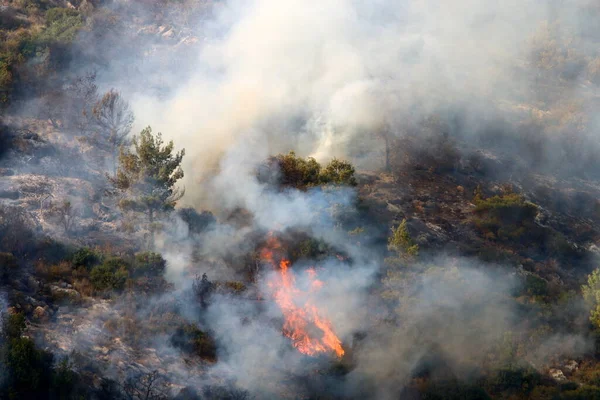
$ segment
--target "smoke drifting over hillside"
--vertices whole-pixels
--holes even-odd
[[[510,1],[495,4],[485,1],[464,1],[450,4],[440,1],[416,2],[368,2],[333,0],[318,2],[257,0],[249,2],[231,1],[217,8],[215,20],[201,26],[207,35],[195,65],[195,71],[167,102],[157,102],[148,98],[136,99],[137,120],[149,122],[188,147],[188,199],[202,197],[199,181],[213,174],[217,161],[234,143],[242,142],[247,152],[273,153],[295,149],[301,154],[315,154],[321,159],[350,154],[350,147],[386,128],[399,135],[422,117],[436,114],[445,119],[454,110],[462,111],[471,125],[463,129],[477,129],[477,124],[495,116],[502,101],[528,100],[533,73],[519,71],[520,65],[528,62],[531,36],[548,17],[548,9],[537,2]],[[371,141],[372,150],[381,152],[379,143]]]

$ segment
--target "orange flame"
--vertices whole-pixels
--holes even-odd
[[[339,358],[345,355],[340,340],[334,332],[330,321],[323,317],[316,306],[311,302],[310,298],[306,298],[308,293],[320,289],[325,284],[317,279],[317,272],[312,268],[307,271],[310,282],[309,292],[304,292],[295,286],[295,280],[290,261],[284,258],[279,263],[279,269],[274,259],[274,251],[281,249],[281,244],[271,235],[267,241],[267,245],[261,252],[261,258],[276,268],[278,273],[267,285],[273,290],[273,296],[283,313],[285,319],[283,327],[283,333],[292,340],[293,346],[303,354],[312,355],[334,351]]]

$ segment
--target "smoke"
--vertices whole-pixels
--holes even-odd
[[[169,100],[158,102],[146,97],[134,99],[139,122],[150,123],[187,147],[188,194],[187,201],[193,204],[206,200],[201,182],[214,173],[220,157],[236,143],[243,143],[248,155],[255,153],[269,154],[294,149],[301,154],[316,154],[322,159],[346,155],[358,137],[373,134],[390,126],[398,130],[409,121],[454,107],[486,108],[493,113],[492,103],[515,97],[515,91],[528,85],[527,78],[513,72],[515,61],[526,58],[527,45],[522,42],[546,16],[545,9],[536,2],[505,2],[496,5],[483,1],[463,1],[451,7],[443,2],[369,2],[331,0],[320,2],[257,0],[250,2],[231,1],[217,11],[208,31],[206,41],[198,56],[197,70]]]

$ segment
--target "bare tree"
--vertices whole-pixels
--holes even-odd
[[[387,126],[379,130],[375,133],[378,138],[382,139],[384,143],[385,157],[385,168],[386,173],[391,171],[391,165],[390,156],[392,135],[391,128]]]
[[[72,205],[70,201],[66,200],[60,204],[53,207],[49,211],[49,215],[58,223],[62,226],[66,234],[70,233],[74,225],[77,215],[77,213],[75,209]]]
[[[61,88],[50,90],[43,94],[39,100],[38,109],[40,118],[48,120],[55,129],[60,129],[72,133],[83,131],[87,129],[93,106],[98,100],[98,96],[97,87],[95,83],[96,76],[95,71],[87,74],[76,77],[68,82]]]
[[[88,127],[92,113],[92,109],[98,100],[98,89],[96,83],[96,73],[93,71],[84,75],[78,76],[65,87],[65,90],[69,95],[70,102],[67,106],[68,118],[71,122],[69,127],[79,131],[85,131]]]
[[[170,398],[168,384],[162,375],[156,370],[149,373],[132,376],[127,379],[123,385],[123,390],[129,400],[165,400]]]
[[[207,307],[209,298],[214,288],[214,284],[208,280],[207,274],[203,273],[201,278],[197,275],[192,285],[193,292],[200,301],[202,307]]]
[[[108,151],[112,155],[113,173],[116,168],[116,160],[118,151],[121,146],[127,144],[127,137],[132,128],[134,120],[134,115],[127,101],[121,95],[118,91],[112,89],[103,95],[101,99],[96,102],[91,110],[92,114],[92,127],[95,132],[95,137],[91,138],[95,142],[94,144]]]

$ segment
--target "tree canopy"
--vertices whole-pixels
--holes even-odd
[[[181,164],[185,151],[174,152],[174,145],[173,141],[166,143],[162,140],[162,133],[152,134],[152,128],[148,127],[141,131],[140,135],[133,138],[133,149],[121,148],[119,159],[119,166],[115,177],[110,178],[117,192],[123,196],[118,206],[124,211],[131,211],[145,214],[148,218],[150,224],[149,229],[152,235],[155,229],[154,225],[155,217],[160,213],[173,210],[177,202],[184,194],[184,190],[176,187],[176,182],[180,180],[184,175]]]

